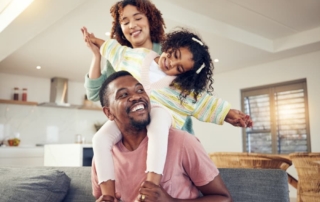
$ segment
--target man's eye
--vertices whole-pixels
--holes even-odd
[[[144,89],[138,89],[139,94],[140,93],[144,92]]]
[[[136,19],[137,21],[142,19],[143,18],[138,18]]]
[[[128,94],[126,93],[121,94],[119,97],[122,98],[126,97]]]

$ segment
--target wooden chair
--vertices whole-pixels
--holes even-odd
[[[245,168],[268,169],[281,169],[285,171],[292,165],[292,161],[288,158],[282,156],[269,154],[248,153],[228,152],[215,152],[209,154],[210,158],[215,164],[219,168]],[[298,183],[296,179],[289,174],[288,175],[288,183],[297,189],[297,185]]]
[[[299,180],[298,184],[297,193],[297,202],[319,202],[320,200],[320,153],[293,153],[289,155],[292,160],[295,167],[297,171]]]

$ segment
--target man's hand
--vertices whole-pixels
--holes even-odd
[[[95,201],[98,202],[121,202],[121,195],[118,193],[116,193],[115,199],[113,196],[107,195],[102,195]]]
[[[114,202],[115,201],[114,197],[113,197],[109,195],[102,195],[95,201],[98,202]]]
[[[144,202],[172,202],[173,200],[173,198],[169,195],[166,192],[166,191],[161,188],[162,187],[156,185],[151,182],[147,181],[145,181],[142,185],[139,191],[140,194],[139,195],[137,199],[137,201]]]
[[[240,111],[235,109],[230,109],[225,119],[225,121],[229,123],[234,126],[239,127],[252,127],[253,125],[253,123],[249,115],[247,115]]]

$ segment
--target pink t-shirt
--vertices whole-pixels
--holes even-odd
[[[219,171],[210,159],[197,138],[183,131],[171,128],[169,132],[168,149],[161,185],[173,198],[186,199],[191,199],[199,197],[199,192],[196,186],[204,186],[213,180],[219,173]],[[123,201],[134,201],[138,195],[138,191],[142,183],[146,178],[146,158],[147,154],[148,138],[146,137],[141,143],[137,149],[133,151],[129,151],[120,140],[113,148],[113,155],[115,168],[116,184],[116,192],[120,193]],[[101,192],[99,186],[94,162],[93,160],[92,169],[92,181],[93,195],[97,198],[101,196]]]

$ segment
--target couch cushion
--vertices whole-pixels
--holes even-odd
[[[259,201],[264,202],[266,201],[271,202],[289,202],[289,193],[287,173],[285,171],[278,169],[253,169],[219,168],[220,174],[231,194],[234,202],[257,202]]]
[[[68,191],[70,184],[70,179],[64,172],[56,170],[52,170],[43,168],[18,168],[2,167],[0,170],[0,201],[3,202],[21,201],[28,202],[40,201],[53,202],[59,202],[64,198]]]
[[[92,194],[91,177],[91,167],[48,167],[48,169],[53,169],[60,170],[66,173],[66,175],[70,177],[71,178],[71,182],[69,190],[66,197],[64,198],[63,202],[86,202],[95,201],[95,199]]]

